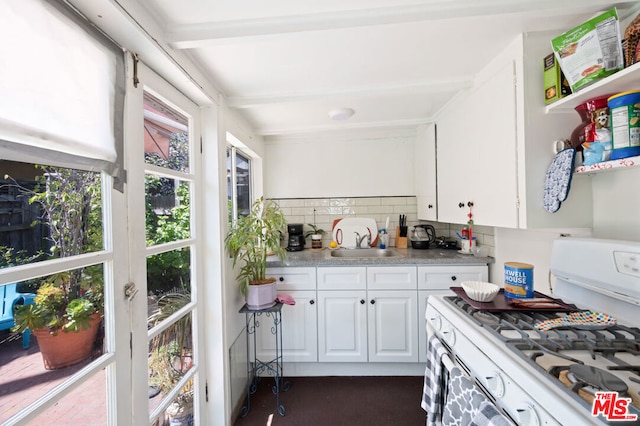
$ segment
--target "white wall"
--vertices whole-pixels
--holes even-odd
[[[549,281],[548,276],[551,247],[553,239],[560,237],[560,233],[575,236],[591,236],[599,238],[640,241],[640,168],[620,169],[597,173],[592,176],[593,207],[585,204],[585,208],[593,208],[594,230],[574,229],[560,229],[535,231],[527,230],[516,230],[496,228],[495,232],[496,248],[496,262],[490,267],[490,280],[497,284],[503,284],[504,261],[518,261],[534,264],[534,282],[537,291],[549,292]]]
[[[610,171],[592,176],[594,205],[593,209],[594,215],[594,236],[601,238],[607,238],[640,241],[640,168]]]
[[[408,136],[386,136],[366,138],[328,137],[319,137],[315,139],[265,139],[265,159],[264,164],[265,196],[272,198],[304,198],[374,196],[402,196],[415,194],[414,181],[413,156],[415,141],[415,134]]]

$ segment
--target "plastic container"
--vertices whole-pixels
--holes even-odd
[[[640,155],[640,91],[627,91],[611,96],[608,100],[608,104],[611,116],[611,126],[613,146],[612,159],[624,158],[632,156]]]

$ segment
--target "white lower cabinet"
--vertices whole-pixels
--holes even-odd
[[[416,266],[399,266],[397,267],[322,267],[318,268],[318,314],[319,362],[417,362],[418,358],[417,311],[418,307]]]
[[[428,297],[432,295],[447,294],[452,295],[451,286],[459,286],[462,281],[488,281],[488,265],[466,266],[434,266],[418,267],[418,296],[419,308],[418,306],[419,330],[419,362],[423,363],[427,361],[426,347],[427,343],[426,326],[426,321],[425,316]]]
[[[418,349],[417,292],[413,290],[369,290],[367,294],[368,298],[368,348],[369,362],[418,362]]]
[[[319,352],[318,357],[319,362],[367,362],[367,307],[365,290],[328,290],[326,291],[318,291],[318,337],[319,341],[318,348]]]
[[[284,363],[294,362],[299,363],[363,363],[372,362],[395,363],[426,363],[426,325],[425,316],[427,299],[430,295],[447,293],[452,294],[449,288],[467,280],[487,281],[488,277],[488,265],[464,266],[441,265],[437,266],[419,266],[287,267],[268,269],[268,276],[275,276],[278,280],[278,292],[289,294],[295,299],[296,304],[282,306],[282,343]],[[275,352],[275,337],[272,333],[273,320],[262,316],[256,338],[256,351],[259,359],[266,359]]]
[[[293,297],[296,302],[296,305],[284,305],[281,310],[282,318],[282,353],[284,362],[318,362],[317,332],[318,328],[317,317],[316,274],[316,267],[310,267],[302,268],[292,267],[290,268],[269,268],[266,276],[274,276],[278,281],[278,292],[287,294]],[[256,331],[256,351],[258,359],[267,359],[275,354],[276,339],[272,333],[273,327],[273,320],[262,314],[259,320],[260,326]]]

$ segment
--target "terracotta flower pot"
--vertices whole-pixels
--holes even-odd
[[[91,327],[76,333],[59,331],[56,335],[50,334],[49,329],[37,329],[32,331],[33,335],[36,336],[39,348],[42,356],[45,369],[50,370],[56,369],[72,365],[80,362],[89,357],[99,328],[100,320],[100,314],[94,314],[90,317],[93,318]]]

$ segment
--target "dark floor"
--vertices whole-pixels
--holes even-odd
[[[318,425],[345,426],[373,425],[378,426],[424,426],[426,421],[426,414],[420,407],[423,383],[423,377],[295,377],[286,379],[291,385],[288,391],[280,393],[280,401],[285,411],[285,416],[280,416],[276,406],[276,398],[272,391],[274,382],[272,378],[262,378],[255,393],[251,395],[250,411],[247,416],[238,418],[234,424],[236,426],[266,425],[271,414],[273,414],[272,425],[297,425],[314,426]]]

